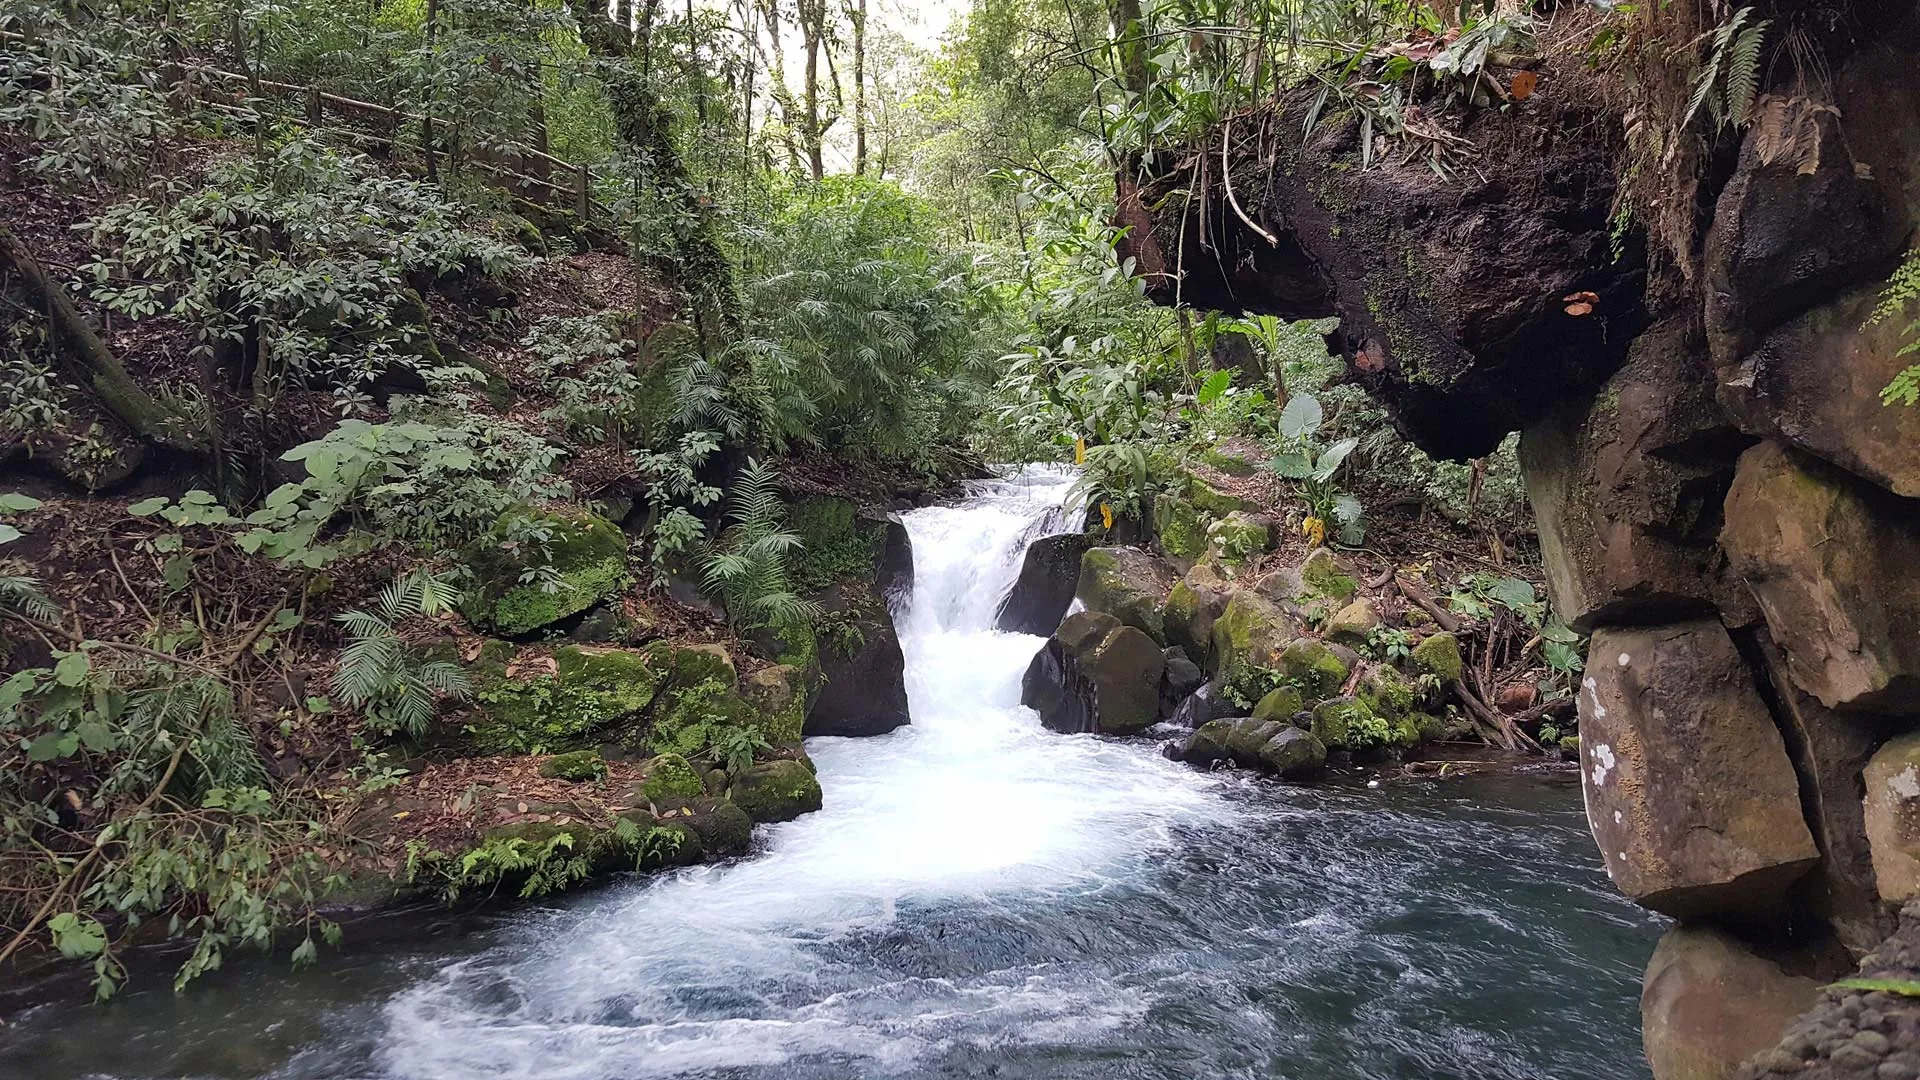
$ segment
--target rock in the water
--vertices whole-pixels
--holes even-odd
[[[1081,611],[1072,614],[1063,619],[1053,635],[1067,651],[1077,656],[1098,644],[1123,624],[1114,616],[1103,612]]]
[[[1171,715],[1169,723],[1192,731],[1227,714],[1232,707],[1215,695],[1211,687],[1203,683],[1183,700]]]
[[[1043,537],[1032,542],[1025,551],[1019,576],[998,611],[996,626],[1001,631],[1045,636],[1052,633],[1071,605],[1080,575],[1082,555],[1096,542],[1091,535],[1075,533]]]
[[[1659,622],[1698,617],[1716,608],[1737,613],[1752,607],[1713,549],[1735,454],[1747,440],[1727,420],[1713,397],[1711,369],[1687,317],[1656,325],[1631,345],[1628,362],[1598,393],[1569,401],[1534,422],[1522,436],[1520,455],[1530,503],[1534,506],[1553,610],[1579,631],[1607,624]]]
[[[1381,618],[1370,599],[1361,598],[1353,601],[1338,611],[1327,624],[1324,634],[1326,640],[1352,646],[1366,645],[1371,633],[1381,626]]]
[[[1284,685],[1269,692],[1256,703],[1251,714],[1253,719],[1261,721],[1275,721],[1291,723],[1294,717],[1305,709],[1305,702],[1299,689],[1288,685]]]
[[[819,648],[822,684],[805,717],[806,735],[868,736],[886,733],[911,722],[904,678],[904,657],[891,614],[885,604],[858,585],[841,582],[826,589],[823,607],[849,615],[859,633],[849,639],[821,641]]]
[[[1282,652],[1275,666],[1285,680],[1299,689],[1308,701],[1317,701],[1338,693],[1349,673],[1349,665],[1325,643],[1311,638],[1301,637],[1288,644]]]
[[[1023,676],[1021,703],[1038,713],[1042,723],[1047,729],[1066,734],[1075,734],[1094,731],[1097,724],[1097,709],[1091,684],[1079,672],[1078,650],[1069,647],[1057,636],[1049,639],[1036,654]]]
[[[1174,716],[1181,705],[1203,686],[1206,680],[1206,673],[1188,657],[1184,649],[1173,647],[1163,651],[1165,662],[1161,683],[1159,713],[1162,719]]]
[[[1871,860],[1879,897],[1896,905],[1920,897],[1920,734],[1911,734],[1891,740],[1875,752],[1865,770],[1864,828],[1871,850]]]
[[[1590,826],[1616,888],[1643,905],[1681,918],[1715,914],[1764,918],[1776,914],[1788,888],[1816,862],[1819,854],[1800,812],[1799,785],[1778,730],[1728,633],[1717,621],[1706,620],[1656,628],[1600,631],[1594,635],[1579,698],[1582,777]]]
[[[774,747],[797,745],[802,738],[805,716],[805,689],[802,672],[798,668],[786,665],[777,665],[756,671],[740,682],[740,695],[758,714],[763,735]]]
[[[1092,686],[1096,712],[1096,730],[1105,734],[1126,735],[1135,734],[1151,726],[1159,716],[1159,694],[1165,659],[1161,648],[1141,630],[1132,626],[1123,626],[1111,632],[1098,646],[1080,656],[1079,672]]]
[[[1179,759],[1203,767],[1226,761],[1286,778],[1294,778],[1313,774],[1325,766],[1326,749],[1314,735],[1283,722],[1245,717],[1210,721],[1192,734],[1178,752]]]
[[[1156,642],[1166,644],[1166,633],[1161,608],[1172,581],[1171,570],[1157,558],[1136,548],[1106,547],[1089,549],[1083,556],[1076,594],[1087,610],[1111,614],[1123,623],[1140,629]]]
[[[1822,463],[1793,456],[1776,443],[1763,443],[1742,454],[1734,484],[1728,495],[1722,543],[1733,566],[1757,597],[1773,637],[1785,652],[1793,682],[1829,708],[1920,714],[1920,572],[1920,502],[1898,498]]]
[[[1732,936],[1704,926],[1670,929],[1656,948],[1645,975],[1641,1004],[1644,1048],[1655,1080],[1732,1080],[1743,1060],[1774,1045],[1793,1018],[1813,1004],[1820,985],[1812,979],[1791,976]]]
[[[1390,745],[1394,740],[1394,729],[1386,719],[1377,715],[1365,702],[1349,695],[1325,699],[1312,709],[1311,731],[1327,748],[1358,752],[1374,750]]]
[[[814,775],[802,762],[790,759],[780,759],[754,765],[737,774],[729,791],[729,798],[756,823],[787,821],[820,809],[823,803],[822,789]]]
[[[665,753],[642,764],[642,779],[635,785],[632,794],[637,803],[659,807],[666,807],[682,801],[696,799],[706,794],[706,786],[701,776],[682,755]]]

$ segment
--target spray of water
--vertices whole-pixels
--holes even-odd
[[[973,1036],[1055,1038],[1059,1027],[1126,1023],[1136,1007],[1083,980],[1061,980],[1045,970],[977,964],[971,977],[954,978],[954,957],[914,962],[931,925],[945,925],[956,911],[1014,911],[1113,886],[1146,873],[1171,827],[1232,816],[1212,780],[1164,761],[1144,747],[1047,733],[1019,702],[1019,679],[1041,640],[990,629],[1028,541],[1066,520],[1070,475],[1036,467],[980,486],[963,505],[920,509],[905,516],[915,553],[915,592],[900,616],[913,724],[885,737],[810,741],[827,799],[823,811],[766,831],[765,850],[738,864],[689,870],[526,926],[513,943],[447,967],[395,997],[386,1008],[380,1058],[387,1074],[409,1078],[536,1077],[559,1080],[790,1070],[807,1062],[859,1061],[859,1072],[893,1072]]]

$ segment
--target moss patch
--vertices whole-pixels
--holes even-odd
[[[1445,685],[1461,679],[1464,669],[1464,664],[1457,637],[1451,633],[1439,632],[1428,636],[1412,650],[1411,661],[1417,673],[1434,675]]]
[[[596,750],[581,750],[556,755],[541,766],[539,773],[542,777],[555,778],[576,782],[587,782],[605,778],[608,766]]]
[[[783,759],[757,764],[743,771],[729,790],[729,796],[755,823],[786,821],[821,808],[823,801],[821,788],[813,773],[797,760]]]
[[[1351,697],[1338,697],[1320,703],[1313,711],[1312,733],[1328,748],[1360,751],[1382,747],[1393,741],[1392,727],[1385,719],[1378,716],[1363,702]]]
[[[1207,543],[1207,526],[1212,520],[1210,516],[1204,515],[1190,502],[1170,496],[1155,499],[1154,504],[1154,521],[1156,538],[1162,550],[1177,559],[1196,560],[1205,554]]]
[[[789,528],[801,538],[803,548],[792,558],[789,570],[791,583],[801,594],[813,594],[844,578],[872,579],[885,543],[885,527],[859,521],[857,504],[845,499],[829,497],[809,497],[789,504],[787,517]]]
[[[1288,645],[1281,655],[1279,668],[1289,684],[1298,687],[1308,700],[1317,701],[1337,693],[1348,675],[1348,667],[1325,643],[1308,638],[1301,638]]]
[[[1214,516],[1223,516],[1234,511],[1247,509],[1247,502],[1216,487],[1198,475],[1189,477],[1187,498],[1198,509]]]
[[[649,804],[657,806],[667,805],[676,801],[697,799],[706,793],[700,776],[684,756],[673,754],[665,754],[652,759],[643,766],[645,770],[643,780],[635,787],[635,793]]]
[[[507,677],[505,666],[483,676],[475,695],[481,714],[469,729],[478,748],[487,753],[549,753],[582,749],[639,722],[666,680],[668,672],[651,653],[567,646],[554,653],[555,672],[533,679]]]
[[[478,584],[472,619],[502,636],[519,637],[578,613],[624,587],[627,582],[627,544],[625,535],[612,522],[588,513],[519,510],[502,515],[490,532],[468,550],[466,560]],[[525,522],[549,530],[544,560],[506,547],[512,529],[526,527]],[[521,583],[521,575],[542,565],[550,566],[559,579],[559,587],[550,593],[538,583]]]
[[[1358,584],[1355,579],[1341,570],[1332,552],[1325,548],[1318,548],[1309,555],[1300,568],[1299,575],[1305,586],[1321,596],[1336,602],[1345,602],[1358,591]]]

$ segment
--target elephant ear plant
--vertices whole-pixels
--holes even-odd
[[[1266,466],[1280,479],[1296,482],[1306,510],[1301,531],[1315,547],[1324,544],[1330,529],[1342,545],[1357,546],[1364,541],[1364,509],[1356,497],[1340,488],[1335,478],[1359,442],[1350,436],[1327,445],[1319,436],[1326,419],[1320,402],[1311,395],[1302,394],[1290,398],[1279,419],[1280,452]]]

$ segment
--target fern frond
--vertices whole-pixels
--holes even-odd
[[[1769,20],[1764,20],[1740,32],[1733,42],[1728,56],[1724,115],[1727,123],[1737,127],[1747,123],[1758,90],[1761,53]]]

